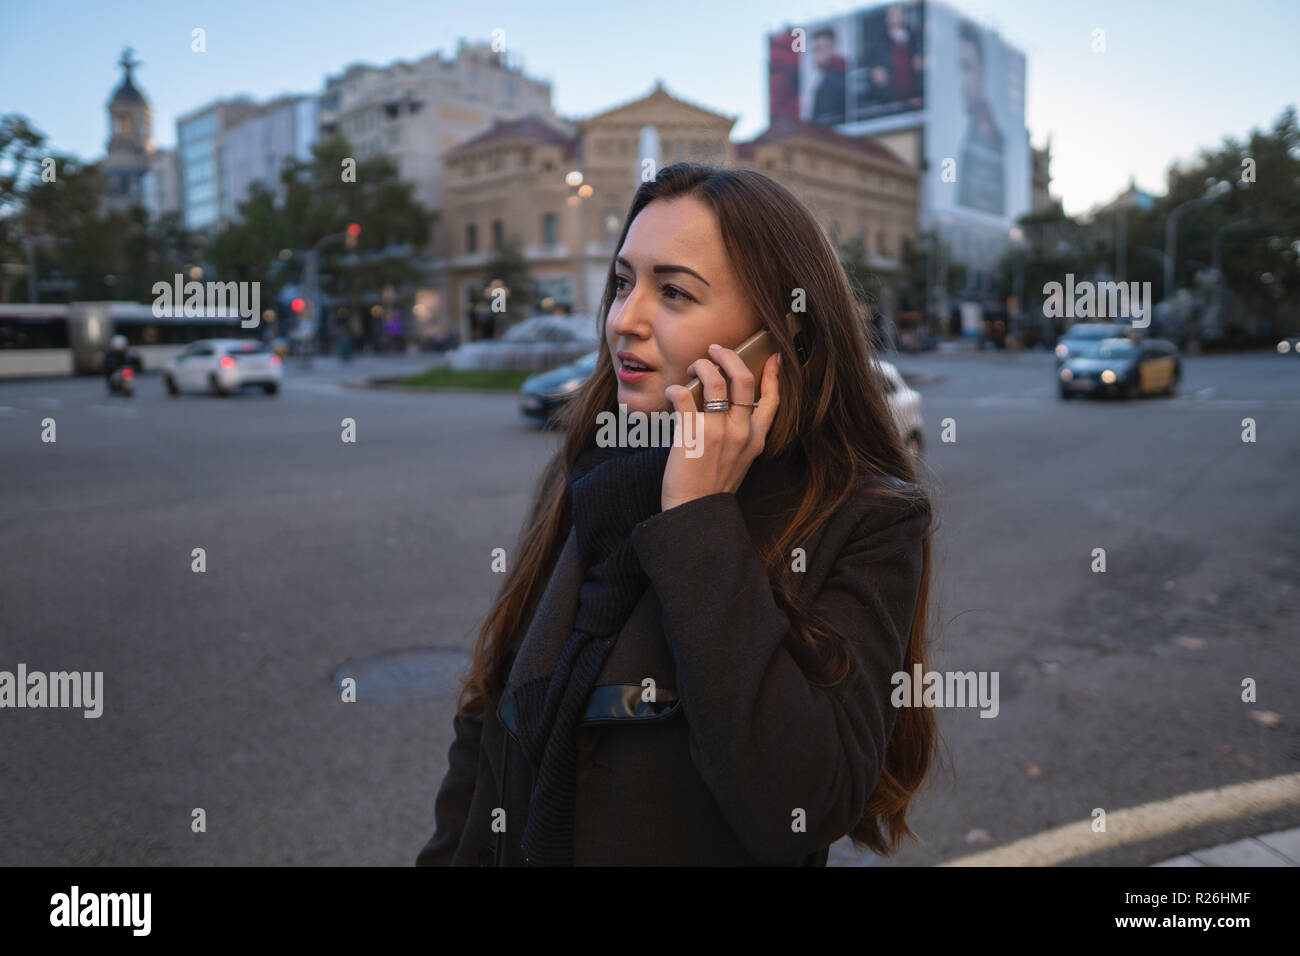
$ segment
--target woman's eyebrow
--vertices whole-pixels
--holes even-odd
[[[711,284],[695,271],[682,265],[664,264],[654,266],[652,271],[656,274],[682,273],[690,274],[711,288]],[[631,263],[622,256],[616,256],[616,262],[635,272],[635,270]]]

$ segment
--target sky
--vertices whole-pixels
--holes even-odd
[[[560,0],[456,3],[427,0],[186,0],[0,1],[0,113],[21,113],[48,136],[52,149],[92,160],[103,155],[108,134],[106,103],[121,76],[117,61],[128,44],[141,64],[134,78],[153,105],[153,137],[159,146],[175,145],[175,118],[215,99],[242,93],[263,101],[282,93],[318,92],[326,77],[357,61],[380,65],[441,51],[453,55],[459,39],[490,41],[493,29],[504,29],[507,48],[529,75],[551,81],[554,108],[564,117],[583,118],[643,96],[661,79],[670,93],[736,118],[733,139],[751,138],[767,126],[766,34],[776,30],[874,5],[787,0],[665,0],[644,4]],[[1300,0],[950,0],[951,7],[998,32],[1027,56],[1026,121],[1034,146],[1052,139],[1052,191],[1072,214],[1112,198],[1133,178],[1140,188],[1162,194],[1169,164],[1271,124],[1285,107],[1300,100]],[[192,29],[206,31],[206,53],[191,51]],[[1106,51],[1092,51],[1095,29],[1105,30]]]

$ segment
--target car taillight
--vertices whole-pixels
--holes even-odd
[[[124,368],[122,374],[124,379],[132,379],[134,374],[133,369],[129,368]]]
[[[271,364],[277,366],[281,364],[281,357],[277,354],[273,354],[271,357]]]
[[[233,368],[235,364],[235,360],[232,356],[226,355],[220,361],[221,368]]]

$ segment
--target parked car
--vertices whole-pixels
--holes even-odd
[[[544,315],[527,319],[508,329],[500,339],[475,341],[460,346],[449,354],[448,366],[457,370],[545,370],[575,361],[599,345],[596,320],[593,316],[560,316]]]
[[[544,424],[550,424],[554,415],[578,390],[594,370],[600,351],[594,350],[569,363],[528,378],[521,387],[520,409],[523,414]]]
[[[893,363],[881,361],[878,364],[883,374],[886,397],[900,435],[909,453],[919,459],[924,453],[924,425],[922,413],[922,397],[919,392],[909,387]]]
[[[571,316],[539,315],[523,320],[506,330],[499,341],[515,343],[556,342],[568,342],[580,340],[597,340],[597,323],[593,316]]]
[[[1055,346],[1056,366],[1058,372],[1067,359],[1082,347],[1082,343],[1099,341],[1103,339],[1125,337],[1131,332],[1131,325],[1124,323],[1093,323],[1085,322],[1075,324],[1065,331]]]
[[[579,389],[594,370],[600,353],[598,349],[586,354],[573,362],[531,377],[521,387],[520,407],[522,415],[549,426],[555,414]],[[899,433],[909,452],[919,458],[924,452],[924,426],[922,414],[922,398],[920,393],[909,387],[893,363],[881,361],[878,365],[882,373],[884,390]]]
[[[278,391],[282,376],[281,359],[265,342],[246,339],[203,339],[192,343],[163,368],[163,381],[170,395],[176,396],[184,389],[201,389],[224,397],[246,386],[259,386],[270,396]]]
[[[1057,373],[1059,394],[1062,399],[1072,398],[1076,394],[1103,394],[1137,398],[1144,394],[1174,394],[1181,379],[1181,364],[1173,343],[1164,340],[1148,339],[1136,342],[1126,337],[1114,337],[1097,340],[1079,340],[1071,346],[1071,353]]]

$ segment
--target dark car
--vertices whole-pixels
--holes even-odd
[[[1112,337],[1094,340],[1076,340],[1057,374],[1060,398],[1068,399],[1079,393],[1090,394],[1121,395],[1127,398],[1137,398],[1144,394],[1174,394],[1181,377],[1181,366],[1175,346],[1168,341],[1151,339],[1135,341],[1127,337]]]
[[[1124,323],[1092,323],[1084,322],[1075,324],[1065,331],[1055,346],[1056,366],[1058,372],[1063,364],[1085,342],[1096,342],[1103,339],[1126,337],[1131,331],[1131,325]]]
[[[600,350],[594,350],[569,363],[530,377],[522,384],[520,408],[523,414],[544,424],[548,424],[555,412],[574,395],[594,370]]]

